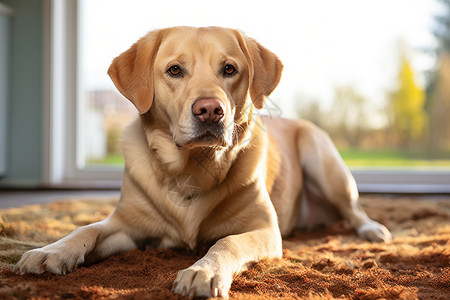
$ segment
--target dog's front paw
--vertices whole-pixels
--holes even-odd
[[[174,293],[189,297],[189,298],[200,297],[221,297],[228,298],[228,294],[232,281],[232,274],[225,272],[220,273],[216,269],[215,271],[208,266],[202,266],[193,264],[194,265],[179,272],[173,284],[172,290]]]
[[[358,235],[362,238],[373,242],[387,242],[391,241],[392,237],[391,234],[387,228],[383,225],[379,223],[374,221],[370,221],[362,225],[357,231]]]
[[[41,274],[47,271],[54,274],[62,275],[72,271],[76,266],[84,262],[84,256],[80,251],[76,251],[76,249],[72,249],[59,245],[49,245],[42,248],[31,250],[23,254],[21,258],[12,270],[16,273],[21,274],[30,273]]]

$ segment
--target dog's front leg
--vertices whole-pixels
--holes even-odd
[[[218,296],[227,298],[234,274],[244,270],[249,263],[257,261],[263,258],[272,258],[281,257],[282,252],[281,237],[278,227],[254,230],[250,232],[228,236],[217,241],[215,245],[211,247],[205,256],[190,267],[180,271],[173,285],[173,292],[186,296],[193,297],[216,297]]]
[[[135,247],[135,244],[129,236],[125,233],[123,223],[114,214],[108,218],[102,221],[78,228],[62,239],[54,243],[41,248],[31,250],[22,255],[20,260],[13,269],[13,271],[20,274],[29,273],[40,274],[46,271],[56,274],[65,274],[86,261],[93,262],[119,252],[128,250]]]

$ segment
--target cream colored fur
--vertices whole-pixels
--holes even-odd
[[[78,229],[56,243],[25,253],[15,268],[16,273],[42,273],[46,271],[64,275],[83,262],[94,262],[116,253],[139,247],[150,241],[160,247],[179,247],[194,248],[201,244],[213,244],[206,255],[189,268],[180,271],[173,285],[173,291],[180,295],[205,297],[218,296],[227,297],[233,275],[243,270],[252,262],[265,258],[276,258],[282,255],[281,235],[286,236],[296,227],[314,225],[308,219],[314,209],[319,211],[322,204],[327,203],[348,220],[361,237],[376,241],[389,241],[389,231],[383,226],[369,219],[357,204],[358,194],[355,182],[328,136],[309,122],[288,120],[272,117],[259,118],[253,115],[253,107],[262,108],[266,99],[279,82],[283,66],[275,55],[252,39],[235,30],[214,27],[210,28],[177,27],[151,32],[114,60],[109,70],[109,74],[119,91],[135,105],[141,116],[126,128],[122,141],[125,166],[121,198],[114,213],[105,220]],[[217,125],[221,134],[212,134],[193,116],[192,107],[200,99],[212,99],[221,103],[224,108],[222,119]],[[225,74],[224,67],[232,65],[237,71],[231,75]],[[182,76],[169,73],[172,66],[180,67]]]

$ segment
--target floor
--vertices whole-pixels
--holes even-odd
[[[75,198],[105,197],[120,197],[120,190],[116,190],[3,190],[5,191],[0,190],[0,209],[15,207],[19,207],[32,204],[41,204],[59,200]]]

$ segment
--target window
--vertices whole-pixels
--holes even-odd
[[[450,96],[440,78],[446,78],[447,56],[436,56],[439,40],[432,34],[438,25],[434,18],[449,9],[437,1],[420,0],[411,5],[408,0],[396,1],[316,1],[312,2],[232,1],[222,2],[200,1],[162,1],[80,0],[66,12],[73,16],[77,11],[74,23],[76,35],[76,78],[68,79],[69,85],[75,83],[76,98],[72,98],[72,125],[74,141],[71,145],[76,149],[70,160],[72,173],[68,177],[101,178],[119,178],[122,161],[118,139],[124,124],[138,115],[133,106],[117,92],[106,73],[111,61],[149,30],[178,25],[203,26],[215,25],[242,29],[278,55],[284,63],[285,68],[281,83],[269,100],[275,107],[279,107],[282,116],[290,118],[304,117],[318,124],[329,132],[363,190],[406,191],[413,186],[436,191],[450,190],[450,162],[449,125],[435,122],[436,116],[443,112],[434,104],[440,101],[450,107]]]

